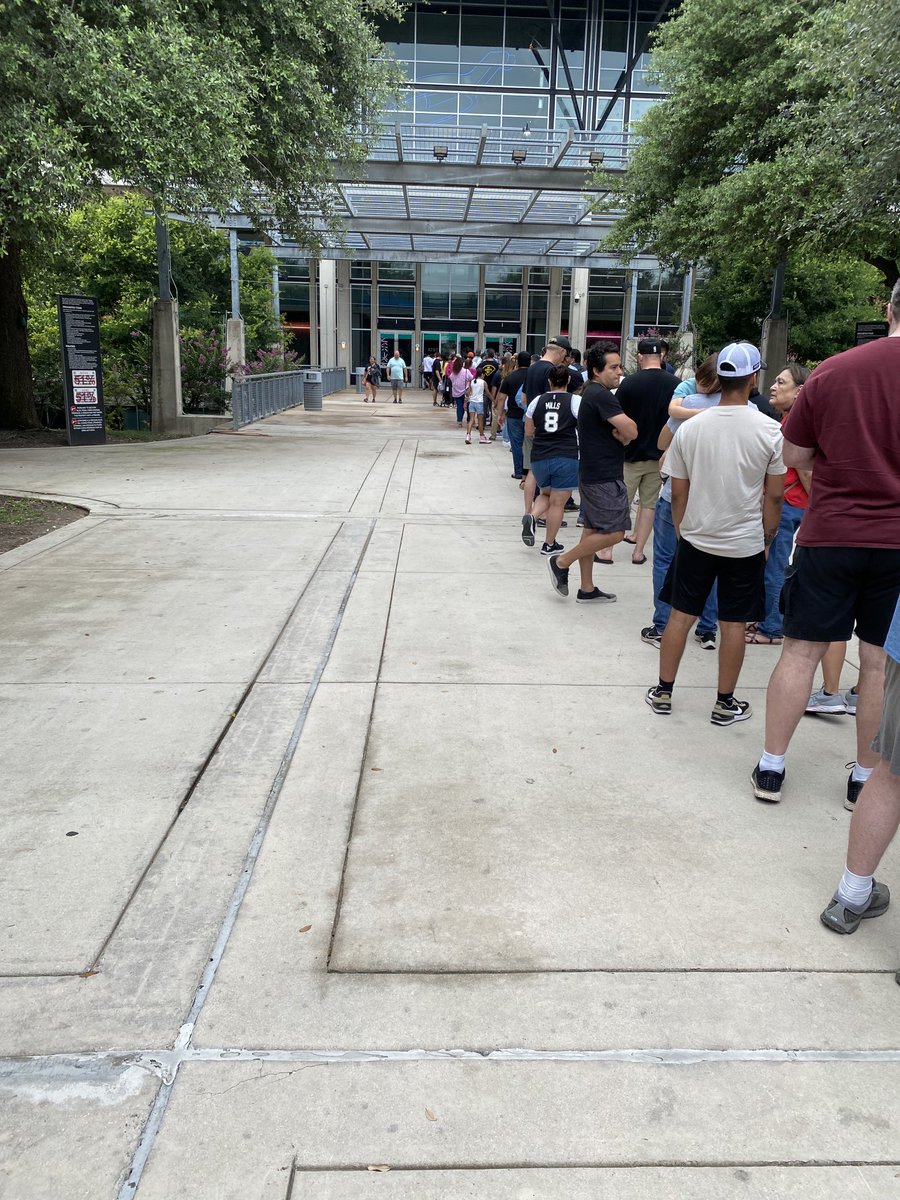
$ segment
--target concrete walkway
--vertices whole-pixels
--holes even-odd
[[[896,912],[839,939],[817,922],[844,860],[844,764],[855,755],[852,717],[804,719],[792,749],[784,804],[772,808],[753,801],[748,776],[762,740],[765,687],[777,650],[750,648],[740,692],[754,703],[754,719],[726,730],[711,726],[715,656],[689,645],[671,719],[659,721],[642,702],[658,658],[638,637],[651,612],[650,566],[634,567],[623,547],[598,580],[619,602],[596,609],[553,594],[544,562],[519,539],[520,497],[503,444],[465,446],[451,414],[411,391],[401,406],[328,396],[323,414],[287,413],[237,434],[137,446],[0,452],[0,490],[82,502],[91,516],[0,558],[0,773],[4,835],[0,844],[0,1196],[14,1200],[351,1200],[743,1198],[890,1199],[900,1195],[900,937]],[[881,876],[899,887],[896,851]]]

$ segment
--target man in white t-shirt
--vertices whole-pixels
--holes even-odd
[[[422,384],[423,390],[431,390],[434,396],[435,389],[433,375],[434,357],[427,351],[422,361]]]
[[[388,361],[387,365],[388,377],[392,387],[394,403],[402,403],[402,390],[403,384],[408,378],[408,369],[404,359],[400,355],[396,348],[393,355]]]
[[[673,606],[660,646],[659,685],[650,688],[644,698],[657,715],[669,715],[676,675],[690,630],[701,613],[713,582],[717,583],[720,632],[718,696],[710,718],[714,725],[728,725],[750,718],[750,704],[733,697],[744,657],[746,622],[762,619],[765,607],[765,556],[778,531],[783,495],[782,435],[779,426],[747,403],[762,364],[758,349],[748,343],[731,343],[720,352],[716,363],[722,390],[719,404],[683,423],[674,436],[665,463],[672,482],[672,518],[679,538],[675,555],[659,597]]]

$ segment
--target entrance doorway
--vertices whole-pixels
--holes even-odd
[[[493,350],[502,358],[504,354],[509,353],[514,355],[518,352],[519,346],[519,335],[514,333],[506,333],[502,334],[485,334],[485,348]]]
[[[400,356],[404,361],[409,371],[409,376],[412,386],[417,386],[416,379],[417,366],[412,360],[412,353],[413,337],[412,333],[392,331],[378,331],[378,346],[379,362],[386,376],[386,369],[388,361],[393,355],[396,348]]]

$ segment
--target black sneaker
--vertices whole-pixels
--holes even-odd
[[[546,519],[542,518],[541,519],[537,519],[536,524],[538,528],[546,528]],[[567,521],[562,521],[560,525],[561,528],[567,528]]]
[[[671,703],[672,697],[672,692],[662,691],[657,685],[648,689],[645,695],[645,701],[652,709],[656,715],[671,715],[672,707]]]
[[[695,638],[699,644],[701,649],[712,650],[716,650],[716,634],[706,631],[695,631]]]
[[[586,592],[580,589],[576,592],[576,603],[610,603],[615,602],[617,598],[615,594],[606,593],[595,587],[591,592]]]
[[[751,773],[754,797],[759,800],[776,804],[781,798],[781,789],[786,775],[785,771],[780,772],[769,770],[761,770],[758,764]]]
[[[556,541],[551,544],[544,542],[540,552],[542,556],[557,555],[563,552],[565,548],[562,544]]]
[[[847,782],[846,798],[844,802],[844,809],[852,813],[855,810],[856,804],[864,785],[864,781],[857,781],[853,779],[852,769]],[[847,767],[853,768],[857,764],[848,762]]]
[[[558,553],[554,552],[553,556],[548,558],[548,568],[551,579],[551,584],[554,589],[560,596],[568,597],[568,578],[569,572],[568,568],[562,568],[557,563]]]
[[[820,916],[822,923],[836,932],[843,934],[853,934],[862,920],[881,916],[887,909],[890,902],[890,893],[888,887],[875,879],[868,902],[861,910],[852,909],[839,900],[836,894]]]
[[[659,648],[662,638],[662,632],[655,625],[651,625],[641,630],[641,640],[646,643]]]
[[[525,545],[531,547],[535,546],[535,518],[529,514],[522,517],[522,539]]]
[[[710,722],[715,725],[724,726],[739,722],[750,718],[752,714],[752,709],[749,702],[738,700],[733,697],[730,701],[725,702],[717,700],[711,713]]]
[[[571,499],[566,501],[564,507],[564,511],[578,511],[580,506]]]

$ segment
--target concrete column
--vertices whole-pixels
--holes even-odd
[[[547,337],[554,337],[561,331],[562,317],[562,289],[563,273],[562,268],[550,268],[549,280],[548,321]]]
[[[520,300],[520,323],[519,350],[525,350],[527,345],[527,319],[528,315],[527,292],[528,272],[528,268],[523,268],[523,283]]]
[[[241,318],[233,319],[227,319],[226,326],[227,361],[229,372],[226,381],[226,391],[230,394],[232,387],[232,368],[242,366],[246,361],[245,330],[244,322]]]
[[[337,298],[336,302],[337,314],[337,352],[336,365],[344,367],[347,372],[348,384],[352,382],[352,368],[361,364],[352,363],[351,309],[350,260],[339,260],[336,265]]]
[[[328,367],[337,365],[337,307],[336,303],[337,281],[336,260],[322,259],[319,264],[319,285],[318,289],[319,309],[320,351],[321,365]]]
[[[182,414],[182,404],[178,310],[178,302],[169,300],[155,300],[153,308],[153,326],[151,380],[151,424],[154,432],[176,432]]]
[[[478,290],[478,306],[477,310],[478,316],[478,323],[476,351],[484,349],[485,330],[485,269],[484,265],[479,265]]]
[[[239,265],[238,252],[238,237],[236,228],[229,230],[230,248],[231,303],[231,318],[235,320],[241,317],[240,306]]]
[[[694,281],[694,271],[692,267],[689,267],[685,275],[683,287],[680,326],[680,330],[686,330],[690,323],[691,306],[692,300]]]
[[[422,334],[422,313],[423,309],[422,294],[422,264],[418,262],[415,266],[414,330],[412,349],[412,362],[408,364],[412,386],[417,386],[421,378],[419,368],[424,352]]]
[[[587,334],[588,308],[589,268],[574,268],[572,272],[572,282],[571,286],[572,294],[569,339],[572,346],[584,351]]]
[[[634,337],[636,315],[638,271],[630,269],[627,273],[625,297],[625,320],[623,334],[623,342]]]
[[[276,323],[280,326],[281,322],[280,289],[280,282],[277,262],[273,270],[272,288],[273,304],[273,316]]]
[[[762,359],[769,365],[762,373],[759,383],[759,390],[766,396],[770,386],[787,361],[788,337],[789,325],[786,317],[770,317],[763,323],[761,351]]]

